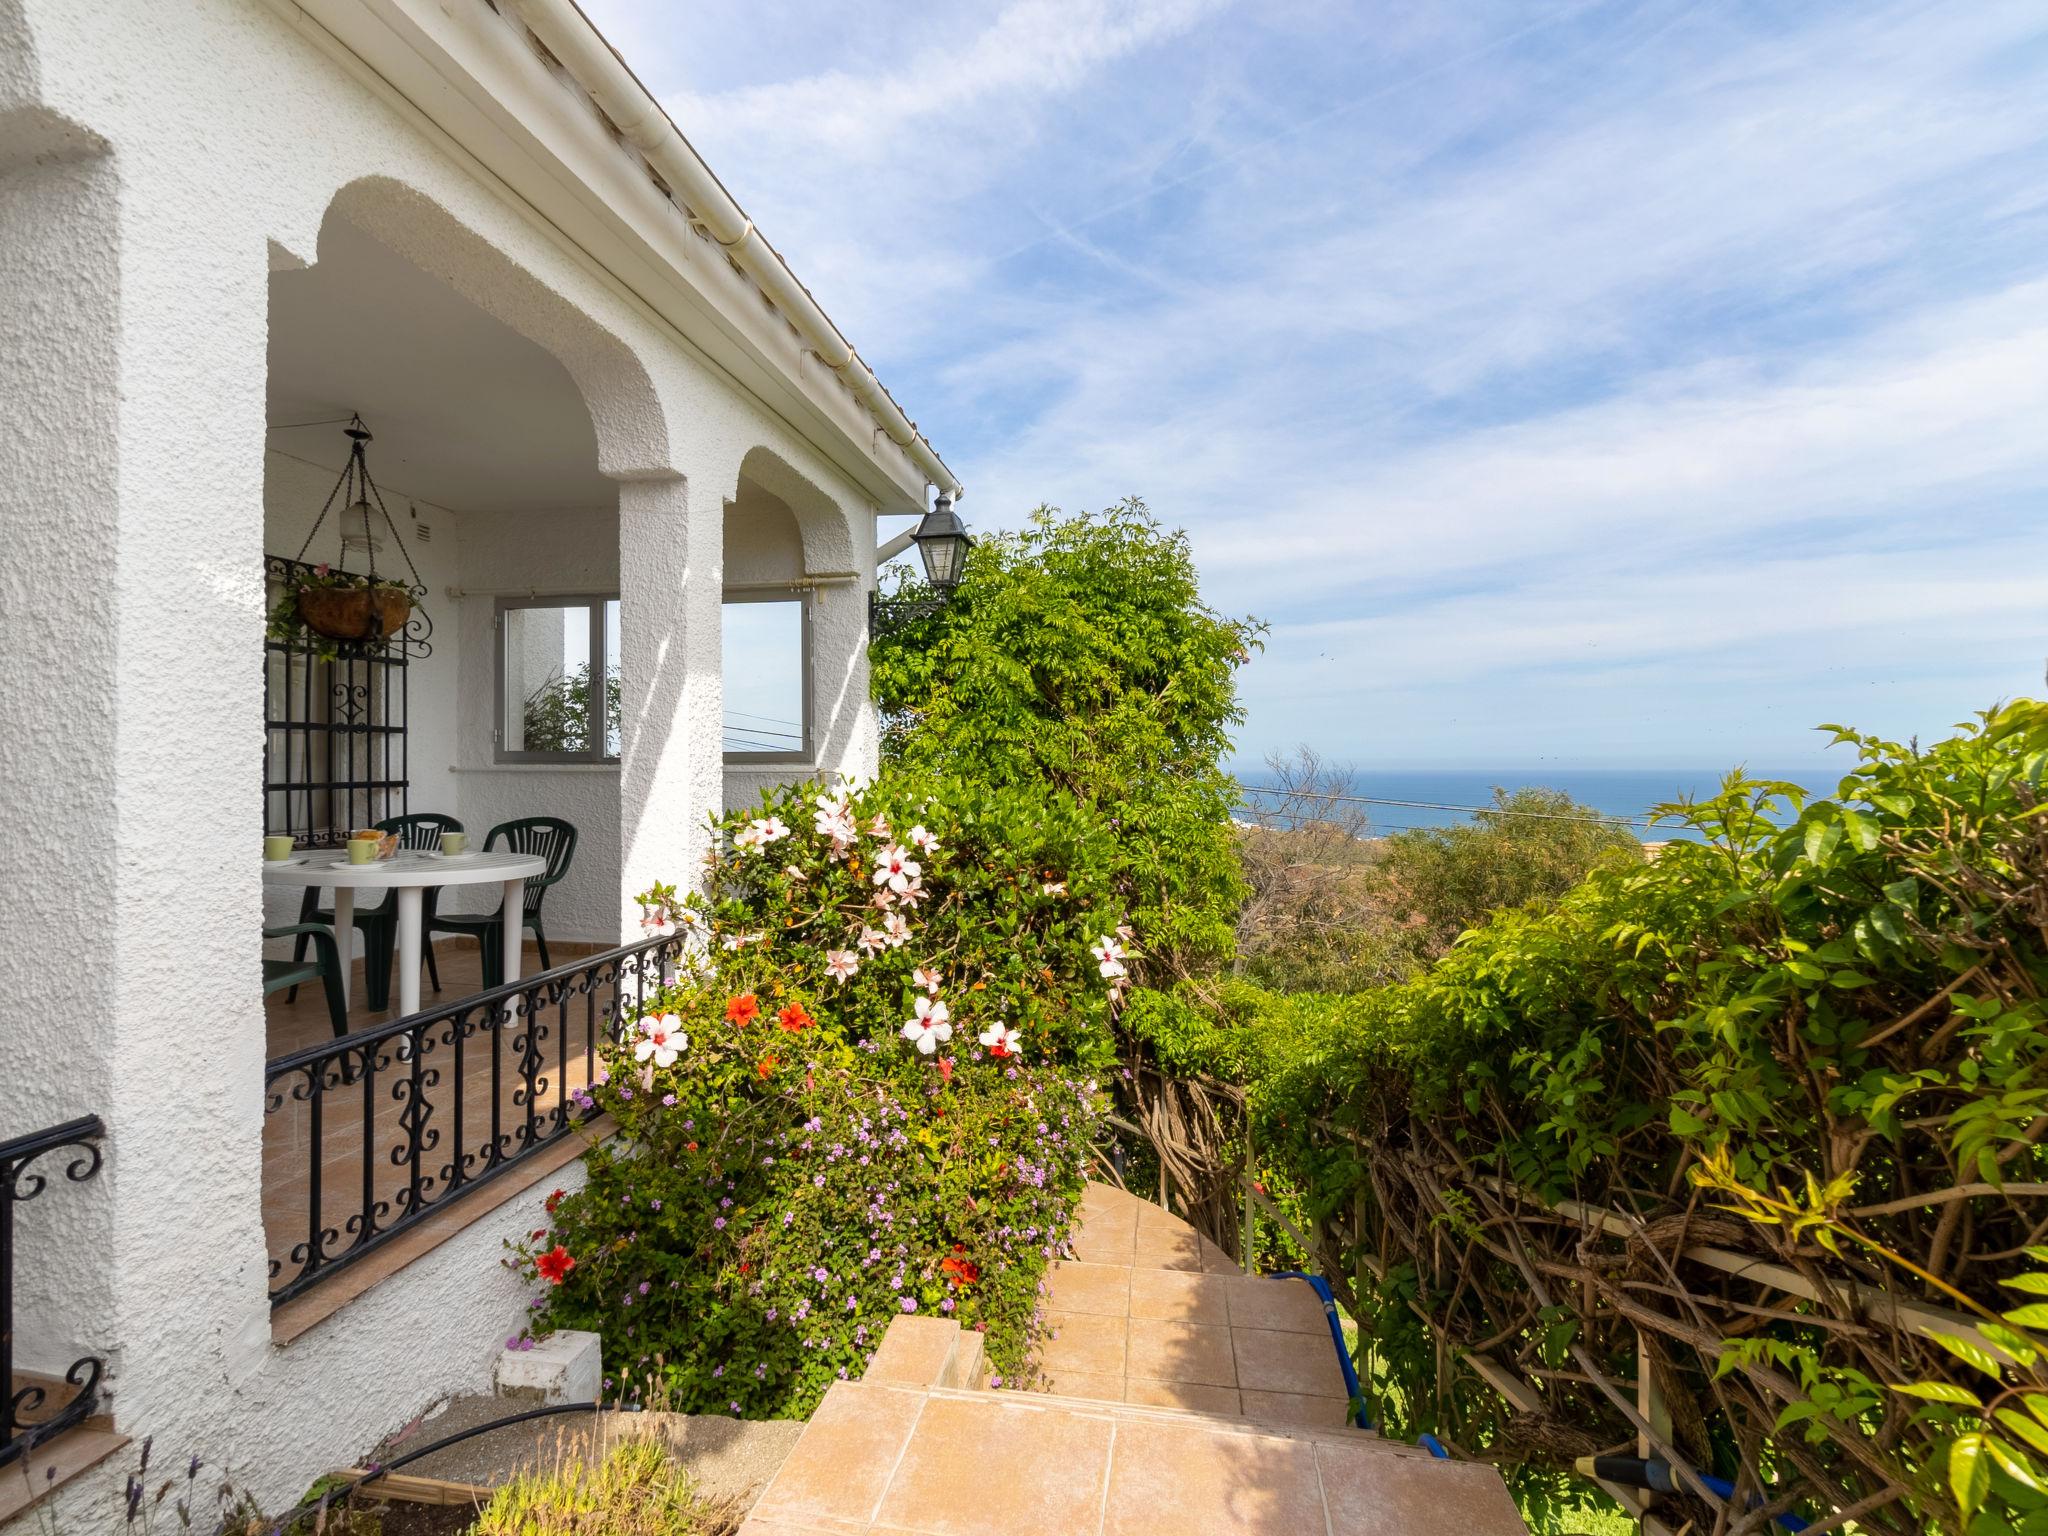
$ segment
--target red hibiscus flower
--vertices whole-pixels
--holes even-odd
[[[940,1271],[956,1289],[971,1285],[980,1279],[979,1266],[964,1257],[964,1245],[955,1243],[953,1254],[941,1261]]]
[[[776,1016],[778,1023],[783,1030],[790,1032],[798,1032],[815,1024],[815,1020],[799,1002],[793,1002],[781,1009]]]
[[[950,1058],[942,1058],[936,1063],[944,1081],[949,1083],[954,1073],[954,1061]]]
[[[778,1058],[772,1054],[763,1057],[756,1065],[757,1074],[764,1080],[771,1077],[778,1063]]]
[[[549,1195],[544,1203],[545,1211],[551,1215],[555,1212],[560,1203],[566,1196],[566,1191],[558,1188]]]
[[[744,1026],[752,1021],[759,1013],[759,1004],[755,995],[750,992],[729,999],[725,1012],[726,1020],[738,1026]]]
[[[538,1256],[536,1263],[540,1276],[556,1286],[562,1284],[577,1262],[564,1246],[558,1244],[549,1252]]]

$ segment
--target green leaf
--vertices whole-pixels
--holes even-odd
[[[2003,1315],[2006,1320],[2024,1327],[2044,1329],[2048,1329],[2048,1303],[2032,1303],[2006,1312]]]
[[[2024,1367],[2032,1365],[2040,1352],[2033,1340],[2017,1331],[1995,1323],[1979,1324],[1979,1332],[1988,1342],[2012,1356],[2014,1360]]]
[[[1868,852],[1876,848],[1880,837],[1879,829],[1870,819],[1843,805],[1839,811],[1840,822],[1849,842],[1859,851]]]
[[[1983,1438],[1985,1449],[2001,1471],[2032,1493],[2048,1495],[2048,1489],[2023,1453],[1996,1437],[1988,1436]]]
[[[2048,1295],[2048,1272],[2038,1271],[2030,1271],[2013,1277],[2002,1279],[1998,1283],[2008,1288],[2032,1294]]]
[[[1977,1396],[1961,1386],[1939,1381],[1887,1384],[1889,1390],[1922,1399],[1978,1409],[1982,1405]]]
[[[1928,1334],[1933,1341],[1957,1357],[1996,1381],[2002,1380],[2003,1366],[1993,1355],[1975,1343],[1947,1333],[1935,1331]]]
[[[2044,1454],[2048,1454],[2048,1430],[2033,1418],[2009,1408],[1999,1408],[1993,1416],[2011,1432]]]
[[[1972,1433],[1961,1436],[1951,1445],[1948,1460],[1948,1474],[1951,1491],[1960,1510],[1967,1516],[1982,1505],[1990,1487],[1990,1465],[1983,1453],[1983,1435]]]

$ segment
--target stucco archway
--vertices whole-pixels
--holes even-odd
[[[647,369],[632,349],[566,296],[546,284],[424,192],[394,178],[372,175],[344,185],[329,203],[327,219],[344,218],[444,282],[471,303],[551,353],[577,382],[597,433],[599,471],[614,479],[662,478],[673,473],[666,417]]]

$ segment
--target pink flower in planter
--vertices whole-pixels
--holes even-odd
[[[920,824],[913,827],[909,835],[910,842],[921,852],[928,855],[939,851],[940,845],[937,837]]]
[[[913,971],[912,982],[932,995],[936,995],[941,986],[941,976],[935,967],[919,967]]]
[[[843,983],[857,974],[859,967],[859,959],[852,950],[835,949],[828,951],[826,959],[826,973],[837,981]]]
[[[1121,977],[1127,974],[1122,962],[1128,952],[1113,937],[1103,936],[1089,951],[1098,962],[1100,974],[1104,979]]]

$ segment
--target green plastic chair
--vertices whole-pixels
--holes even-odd
[[[551,968],[541,911],[546,889],[566,875],[578,840],[578,828],[563,819],[548,817],[531,817],[498,824],[488,832],[484,846],[486,852],[503,845],[508,852],[541,857],[547,861],[547,873],[525,881],[522,929],[533,930],[543,970]],[[502,984],[504,972],[502,909],[485,915],[431,915],[425,920],[426,934],[451,933],[477,937],[483,950],[483,977],[487,987]]]
[[[364,935],[365,961],[365,1004],[374,1013],[388,1008],[396,941],[396,900],[382,898],[377,905],[354,907],[353,924]],[[416,813],[387,819],[374,824],[378,831],[397,835],[402,848],[418,851],[437,850],[442,833],[464,831],[459,819],[439,813]],[[319,907],[319,887],[309,886],[305,891],[299,916],[299,924],[322,923],[333,926],[333,909]],[[438,890],[429,886],[423,893],[423,934],[430,933]],[[431,943],[424,945],[426,967],[435,992],[441,991]],[[302,936],[294,946],[294,962],[304,958],[307,940]],[[296,988],[287,1001],[296,1001]]]
[[[290,987],[294,996],[298,985],[317,980],[323,985],[334,1035],[338,1038],[349,1033],[338,947],[331,927],[316,923],[303,923],[264,928],[262,937],[267,940],[295,936],[297,955],[291,960],[265,958],[263,962],[263,995]],[[314,953],[310,963],[301,958],[308,942]]]

